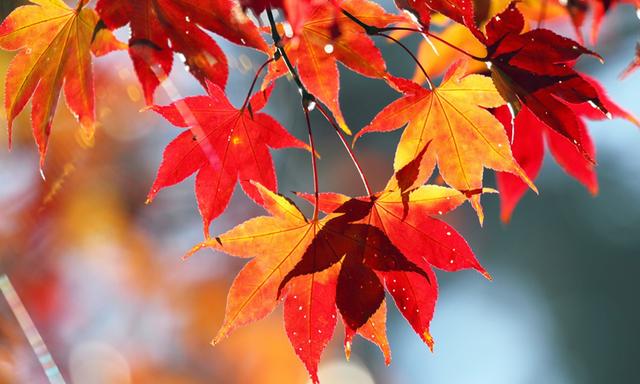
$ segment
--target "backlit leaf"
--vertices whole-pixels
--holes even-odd
[[[156,179],[148,196],[148,202],[152,200],[161,188],[176,184],[197,171],[196,184],[196,194],[206,237],[211,222],[225,210],[237,181],[239,182],[246,194],[258,203],[262,203],[261,195],[251,181],[259,182],[269,189],[276,189],[275,171],[269,148],[276,149],[290,147],[307,148],[305,144],[293,137],[275,120],[266,114],[259,112],[265,104],[271,89],[257,93],[251,99],[247,106],[238,109],[231,105],[222,89],[212,83],[208,83],[208,95],[189,97],[175,102],[167,106],[153,106],[152,109],[161,115],[175,126],[189,129],[184,131],[166,147]]]
[[[60,90],[64,90],[65,100],[69,109],[78,119],[86,136],[93,137],[95,118],[95,104],[91,48],[92,37],[98,18],[94,10],[84,7],[86,0],[81,0],[75,9],[69,7],[61,0],[33,0],[33,4],[20,7],[8,16],[0,26],[0,48],[7,50],[19,50],[9,67],[6,77],[5,105],[10,135],[14,119],[24,108],[27,102],[32,98],[32,110],[31,115],[33,134],[39,149],[41,166],[44,161],[52,123],[59,98]]]
[[[416,157],[427,143],[431,143],[423,158],[423,167],[430,169],[436,162],[443,178],[449,185],[461,191],[474,191],[483,188],[483,167],[515,174],[533,186],[524,172],[513,159],[508,139],[501,124],[484,108],[497,108],[505,103],[493,85],[490,78],[480,75],[465,75],[465,65],[458,64],[449,70],[440,86],[431,91],[406,81],[395,81],[399,89],[403,91],[403,97],[383,109],[370,124],[357,133],[356,139],[366,133],[391,131],[406,125],[396,152],[394,168],[397,172]],[[479,195],[473,195],[474,206],[483,220],[479,203]]]

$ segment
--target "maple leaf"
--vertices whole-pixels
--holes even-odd
[[[578,149],[570,142],[539,120],[527,107],[523,107],[513,121],[510,113],[505,106],[495,111],[496,116],[501,120],[507,133],[512,141],[512,150],[515,158],[532,180],[536,179],[541,168],[544,155],[544,141],[548,144],[550,152],[562,168],[581,183],[594,195],[598,193],[598,183],[594,163],[586,159]],[[518,179],[509,174],[503,173],[497,173],[497,184],[500,192],[501,212],[502,221],[508,222],[517,204],[527,190],[527,186]],[[600,120],[605,118],[587,103],[575,105],[568,105],[579,117],[579,124],[583,140],[583,147],[591,159],[595,159],[595,148],[586,126],[585,119]],[[601,85],[595,79],[584,76],[597,90],[600,99],[613,116],[625,119],[639,127],[640,121],[634,116],[609,99]]]
[[[518,175],[535,189],[524,172],[513,159],[508,139],[501,124],[485,108],[495,108],[505,104],[489,77],[478,75],[465,75],[465,67],[461,62],[451,67],[439,87],[431,91],[407,80],[395,79],[394,83],[405,95],[384,108],[371,123],[356,134],[355,140],[368,132],[388,132],[406,126],[397,148],[393,168],[398,171],[414,159],[427,144],[431,143],[424,157],[422,168],[431,170],[437,161],[440,173],[447,184],[461,191],[474,191],[482,188],[483,167],[487,167],[500,171],[505,171]],[[479,202],[479,195],[473,195],[472,200],[482,222],[482,212]],[[424,172],[427,178],[431,172]]]
[[[98,20],[96,13],[91,9],[85,8],[86,0],[79,1],[75,9],[70,8],[61,0],[31,0],[32,4],[17,8],[0,24],[0,48],[7,50],[19,50],[9,66],[6,78],[5,105],[10,139],[14,119],[24,108],[27,102],[32,98],[32,109],[31,114],[33,134],[40,152],[40,163],[42,167],[47,149],[48,140],[60,93],[63,89],[67,106],[81,124],[84,134],[89,138],[93,137],[95,119],[93,74],[91,62],[91,45],[94,28]]]
[[[461,239],[455,231],[443,223],[444,227],[437,226],[438,230],[450,229],[439,234],[435,227],[430,227],[432,218],[427,215],[420,217],[416,210],[410,209],[411,216],[402,221],[404,199],[398,195],[383,195],[373,203],[366,197],[354,199],[338,194],[321,194],[319,204],[320,209],[327,212],[346,212],[350,215],[348,206],[359,205],[367,210],[366,215],[359,221],[370,223],[398,247],[403,254],[421,270],[427,273],[428,279],[412,271],[377,271],[377,279],[382,281],[395,301],[396,305],[417,333],[429,347],[433,349],[433,340],[429,332],[429,325],[432,318],[437,298],[437,285],[436,278],[425,258],[431,258],[436,264],[444,257],[450,256],[442,265],[446,268],[452,268],[453,254],[458,262],[456,267],[469,263],[470,248],[462,241],[466,247],[456,248],[447,243],[443,237],[453,236],[454,241]],[[356,331],[370,340],[376,340],[384,353],[387,363],[391,360],[386,351],[386,343],[374,334],[383,333],[373,327],[381,322],[375,319],[379,308],[374,301],[369,308],[359,308],[362,316],[358,322],[345,321],[345,350],[348,357],[351,349],[351,341]],[[362,293],[358,286],[369,288],[374,285],[379,293],[383,285],[373,276],[350,286],[352,292]],[[410,230],[411,240],[397,238],[401,230]],[[344,306],[352,305],[347,299],[350,295],[346,294]],[[311,195],[300,195],[311,201]],[[395,226],[400,222],[400,228],[393,228],[388,225]],[[403,248],[402,243],[411,245]],[[409,242],[418,239],[417,244]],[[472,261],[476,259],[471,252]],[[462,195],[456,190],[454,194]],[[429,201],[428,197],[421,202]],[[475,265],[481,268],[476,260]],[[315,258],[307,258],[316,262]],[[286,284],[286,276],[282,284]],[[368,316],[365,322],[364,315]]]
[[[264,107],[272,88],[256,93],[250,100],[247,105],[237,109],[228,101],[223,90],[213,83],[207,82],[208,95],[188,97],[166,106],[155,106],[151,108],[177,127],[190,128],[182,133],[167,146],[155,181],[147,197],[150,203],[161,188],[176,184],[197,171],[195,187],[198,204],[203,221],[204,232],[207,237],[211,221],[221,214],[227,206],[238,178],[245,193],[259,204],[262,202],[260,194],[250,180],[258,181],[266,187],[272,189],[276,188],[276,178],[273,164],[268,147],[278,149],[288,147],[308,148],[305,144],[292,136],[275,120],[266,114],[257,112]]]
[[[431,266],[451,272],[471,268],[478,271],[490,279],[489,275],[480,264],[464,239],[450,225],[432,216],[440,216],[456,208],[468,199],[466,195],[454,189],[434,185],[418,186],[420,159],[417,158],[394,175],[383,192],[367,197],[352,198],[336,193],[321,193],[317,206],[324,212],[345,214],[337,220],[347,220],[377,228],[401,253],[410,262],[427,273],[428,279],[412,270],[377,270],[376,273],[394,299],[400,311],[429,348],[433,349],[433,340],[429,332],[429,325],[432,318],[437,296],[437,282]],[[352,337],[356,330],[369,339],[378,341],[381,349],[385,352],[385,342],[379,342],[382,332],[374,326],[382,321],[375,314],[368,319],[373,325],[360,328],[349,322],[345,322],[346,333],[345,348],[348,354]],[[302,260],[283,280],[282,285],[286,284],[288,277],[302,272],[324,267],[325,260],[305,254]],[[298,195],[313,203],[315,198],[308,193]],[[357,286],[351,292],[358,292]],[[304,266],[306,256],[308,265]],[[329,222],[325,228],[331,227]]]
[[[520,34],[524,27],[524,18],[512,2],[507,9],[492,19],[486,26],[487,61],[490,66],[492,77],[498,90],[516,113],[524,104],[545,124],[574,143],[587,158],[588,156],[577,115],[564,103],[576,104],[589,102],[607,115],[608,111],[599,98],[597,90],[572,68],[572,63],[584,54],[599,56],[570,39],[558,35],[546,29],[536,29]]]
[[[349,129],[342,114],[339,103],[339,82],[338,61],[357,73],[374,78],[383,78],[387,76],[386,65],[380,52],[363,29],[342,13],[336,14],[334,4],[328,3],[313,8],[309,13],[309,17],[302,25],[299,33],[284,37],[280,43],[293,64],[297,69],[300,79],[309,92],[330,109],[342,129],[349,133]],[[395,22],[405,20],[404,17],[386,13],[382,7],[368,0],[346,0],[337,2],[339,6],[361,20],[378,27],[383,27]],[[278,60],[269,65],[269,71],[263,83],[267,84],[289,72],[283,60]]]
[[[211,31],[235,43],[255,48],[267,52],[267,47],[256,26],[241,10],[239,4],[232,0],[142,0],[138,1],[120,0],[99,0],[96,8],[105,24],[111,29],[119,28],[127,24],[131,27],[131,37],[129,41],[129,52],[139,79],[142,84],[147,105],[152,105],[155,89],[171,72],[174,51],[182,54],[189,71],[206,87],[206,81],[211,81],[224,89],[228,76],[228,68],[226,56],[220,47],[205,31]]]

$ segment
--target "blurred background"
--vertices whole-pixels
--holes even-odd
[[[95,60],[98,130],[94,148],[84,147],[74,120],[63,106],[58,109],[42,180],[26,110],[14,126],[14,149],[0,144],[0,275],[7,275],[66,380],[72,383],[305,383],[309,379],[285,336],[280,309],[259,322],[239,330],[215,347],[208,345],[223,319],[226,292],[243,261],[205,249],[185,263],[179,257],[202,238],[191,179],[161,192],[152,205],[143,204],[166,146],[178,131],[152,112],[141,112],[143,97],[125,51]],[[438,272],[441,290],[432,327],[436,351],[431,354],[391,304],[388,327],[394,362],[386,368],[380,351],[363,339],[357,339],[350,363],[343,360],[341,324],[322,361],[319,374],[324,383],[632,383],[640,379],[640,309],[638,305],[640,252],[640,131],[625,120],[589,124],[598,149],[600,194],[595,198],[547,157],[537,185],[542,193],[526,195],[508,226],[499,221],[498,196],[484,197],[486,213],[484,228],[480,228],[472,210],[465,206],[447,218],[466,238],[495,281],[490,282],[470,270],[452,274]],[[618,6],[606,17],[596,50],[606,58],[606,65],[584,58],[579,68],[600,80],[618,104],[640,115],[640,71],[622,82],[616,78],[631,59],[640,33],[640,25],[631,6]],[[49,382],[6,297],[0,297],[0,383],[45,383]],[[363,194],[357,175],[332,130],[316,112],[312,122],[322,159],[319,164],[321,190]],[[362,128],[383,107],[398,96],[383,83],[342,70],[341,102],[347,121],[354,130]],[[361,139],[356,150],[374,187],[381,188],[392,172],[392,157],[400,132]],[[281,192],[313,190],[308,155],[300,150],[274,151]],[[263,57],[221,41],[232,67],[227,94],[239,106]],[[305,140],[304,119],[294,85],[280,79],[267,110],[298,137]],[[218,234],[263,211],[237,190],[229,209],[211,227]],[[415,67],[399,47],[378,41],[393,74],[411,77]],[[171,78],[184,97],[204,92],[177,62]],[[1,0],[0,17],[8,14],[19,1]],[[3,79],[12,54],[0,53],[0,74]],[[0,111],[0,143],[7,143],[6,118]],[[404,40],[415,51],[421,39],[415,36]],[[156,95],[159,104],[169,102],[161,88]],[[495,185],[491,172],[486,172],[487,185]],[[118,32],[121,39],[128,38],[127,30]]]

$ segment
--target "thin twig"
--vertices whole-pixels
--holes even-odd
[[[391,40],[404,49],[413,59],[422,71],[426,78],[430,89],[433,89],[433,84],[426,71],[415,55],[402,43],[398,40],[389,35],[385,34],[384,32],[401,30],[399,31],[409,31],[423,34],[433,38],[473,59],[479,61],[486,61],[486,59],[478,57],[452,44],[427,30],[404,27],[389,27],[381,28],[367,24],[360,20],[355,16],[342,8],[342,13],[354,22],[363,28],[368,35],[375,36],[381,36]]]
[[[258,78],[260,74],[268,64],[269,64],[275,60],[274,58],[270,58],[261,65],[257,71],[254,77],[248,92],[242,105],[241,110],[244,110],[248,104],[252,93]]]
[[[406,47],[403,43],[391,36],[383,33],[377,33],[376,36],[381,36],[386,38],[394,42],[402,48],[409,54],[421,70],[426,80],[430,90],[433,90],[434,88],[433,82],[425,69],[418,59],[408,47]]]
[[[472,54],[454,45],[446,40],[442,38],[437,35],[425,30],[413,28],[403,27],[388,27],[382,28],[380,32],[397,31],[407,31],[424,34],[435,39],[453,49],[461,53],[474,60],[483,62],[487,61],[487,58],[483,58]]]
[[[282,58],[283,59],[288,70],[292,76],[301,93],[304,98],[308,98],[315,99],[315,97],[309,93],[304,85],[301,80],[295,68],[292,64],[282,45],[282,39],[277,29],[277,26],[270,6],[266,8],[267,15],[270,25],[272,37],[275,46],[277,50],[277,54],[274,59]]]
[[[364,173],[362,168],[359,163],[355,154],[350,146],[347,142],[340,128],[325,108],[325,107],[318,103],[317,107],[318,109],[332,126],[336,132],[349,155],[357,170],[361,179],[365,189],[368,196],[372,196],[372,192],[367,179]]]

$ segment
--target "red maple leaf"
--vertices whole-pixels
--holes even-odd
[[[511,114],[506,107],[499,108],[494,114],[501,120],[512,142],[512,152],[516,160],[531,179],[535,180],[541,168],[544,154],[544,142],[546,142],[552,155],[560,166],[570,175],[579,181],[593,194],[598,193],[598,182],[594,163],[586,159],[580,151],[565,138],[538,119],[525,105],[512,122]],[[528,188],[520,179],[504,172],[498,172],[497,177],[497,183],[500,194],[502,221],[509,221],[514,209]],[[595,148],[586,126],[585,119],[600,120],[605,117],[587,103],[573,105],[565,103],[578,117],[579,128],[583,141],[583,149],[591,159],[596,159]],[[601,85],[595,79],[583,76],[598,92],[599,98],[613,116],[625,119],[640,127],[640,122],[630,113],[626,111],[609,99]]]
[[[599,56],[572,40],[558,35],[546,29],[536,29],[521,34],[524,24],[524,18],[512,2],[507,9],[495,17],[487,24],[485,42],[488,52],[486,60],[489,64],[494,82],[501,94],[516,112],[524,105],[549,127],[574,143],[583,154],[588,157],[586,138],[583,137],[580,122],[575,113],[567,104],[591,103],[602,111],[603,115],[608,111],[600,99],[596,88],[573,69],[573,62],[584,54]]]
[[[402,97],[387,106],[365,127],[356,134],[356,139],[369,132],[388,132],[406,126],[396,150],[394,169],[398,171],[414,160],[429,142],[429,147],[423,157],[421,171],[423,184],[428,178],[437,162],[440,174],[447,184],[459,190],[468,192],[481,189],[483,185],[483,173],[485,167],[513,173],[529,182],[526,175],[513,158],[507,137],[504,133],[502,126],[486,108],[495,108],[504,105],[504,101],[494,86],[491,78],[477,74],[467,74],[465,62],[458,62],[447,71],[439,87],[429,90],[405,79],[391,78],[391,84],[403,93]],[[472,196],[472,203],[482,223],[483,217],[479,194]]]
[[[433,216],[443,216],[469,199],[466,195],[453,189],[434,185],[420,186],[420,175],[421,157],[425,154],[424,149],[419,156],[395,174],[383,191],[369,197],[352,198],[336,193],[320,193],[318,207],[324,212],[343,215],[329,221],[325,227],[327,240],[335,233],[347,234],[346,225],[365,224],[368,230],[359,237],[377,245],[376,251],[384,248],[379,246],[387,241],[399,251],[403,258],[427,273],[428,280],[411,268],[385,269],[374,269],[377,276],[394,299],[398,308],[416,332],[429,347],[433,349],[433,340],[428,330],[437,297],[437,282],[431,266],[452,272],[470,268],[475,269],[490,279],[489,275],[481,265],[464,239],[453,227]],[[342,254],[337,247],[323,253],[319,248],[310,247],[295,268],[283,279],[281,286],[285,285],[291,277],[318,269],[326,268],[327,264],[336,263]],[[375,286],[378,293],[382,286],[365,279],[361,281],[353,277],[354,285],[343,284],[344,308],[355,305],[350,301],[360,300],[360,295],[349,295],[357,292],[370,294]],[[350,308],[342,312],[347,332],[347,342],[362,325],[362,318],[357,321],[348,321],[351,315]],[[366,314],[370,319],[375,309],[371,305],[360,309],[356,314]],[[376,252],[373,257],[379,261],[389,256],[390,252]],[[298,194],[313,203],[315,198],[309,194]],[[345,273],[359,275],[348,265]],[[396,256],[384,262],[398,261]],[[341,274],[346,265],[343,261]],[[332,221],[339,223],[332,226]],[[339,309],[341,304],[337,299]]]
[[[336,264],[341,264],[337,282],[335,302],[347,326],[354,330],[360,328],[376,312],[384,298],[384,288],[376,272],[384,273],[394,271],[419,274],[428,284],[429,278],[426,272],[406,257],[382,230],[362,220],[371,212],[372,200],[349,199],[332,213],[342,214],[326,222],[295,266],[280,282],[280,291],[293,278],[322,271]]]
[[[177,127],[191,128],[183,132],[166,147],[158,174],[148,196],[148,201],[152,200],[161,188],[176,184],[197,171],[196,195],[203,222],[206,237],[210,223],[226,209],[237,180],[249,197],[261,204],[262,198],[250,180],[258,181],[268,188],[276,189],[276,180],[274,168],[269,149],[290,147],[307,148],[305,144],[292,136],[275,120],[266,114],[257,112],[265,106],[272,88],[255,94],[247,104],[238,109],[231,105],[222,89],[213,83],[207,83],[208,96],[188,97],[166,106],[155,106],[151,108]]]

